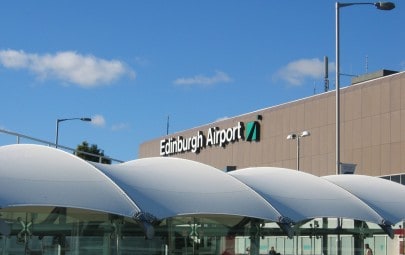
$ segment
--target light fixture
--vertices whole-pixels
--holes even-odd
[[[336,2],[335,9],[336,7],[336,31],[335,29],[336,37],[336,66],[335,71],[336,86],[335,84],[336,90],[336,174],[340,174],[340,45],[340,41],[339,12],[340,8],[355,5],[371,5],[375,6],[378,10],[391,10],[395,8],[395,4],[391,2],[381,2],[347,3],[342,3]]]
[[[73,118],[57,119],[56,122],[56,130],[55,145],[56,149],[58,147],[58,143],[59,129],[59,123],[64,121],[73,120],[78,120],[82,121],[91,122],[92,120],[92,119],[87,117],[83,117],[81,118]]]
[[[294,133],[289,134],[286,138],[288,140],[297,140],[297,171],[299,171],[300,167],[300,138],[310,136],[310,132],[308,131],[302,131],[302,132],[298,134]]]

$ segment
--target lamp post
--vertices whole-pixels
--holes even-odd
[[[300,155],[300,139],[303,137],[310,136],[310,132],[308,131],[304,131],[299,134],[293,133],[292,133],[287,136],[287,140],[296,140],[297,142],[297,171],[299,171],[300,167],[300,159],[299,161]]]
[[[90,122],[93,120],[90,118],[66,118],[64,119],[57,119],[56,122],[56,131],[55,146],[57,149],[58,145],[59,128],[59,123],[64,121],[73,120],[78,120]]]
[[[340,37],[339,16],[339,12],[340,8],[355,5],[371,5],[375,6],[378,10],[391,10],[395,8],[395,4],[391,2],[379,2],[371,3],[373,2],[355,3],[342,3],[336,2],[336,34],[336,71],[335,75],[336,83],[336,175],[340,174]]]

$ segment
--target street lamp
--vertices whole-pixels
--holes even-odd
[[[336,61],[336,71],[335,75],[336,83],[336,175],[340,174],[340,44],[340,38],[339,33],[340,35],[339,20],[339,8],[344,7],[355,5],[371,5],[375,6],[378,10],[391,10],[395,8],[395,4],[391,2],[378,2],[374,3],[370,2],[358,3],[342,3],[336,2]]]
[[[293,133],[292,133],[287,136],[287,140],[296,140],[297,142],[297,171],[299,171],[299,167],[300,147],[300,139],[303,137],[310,136],[310,132],[308,131],[304,131],[299,134]]]
[[[93,120],[90,118],[66,118],[64,119],[57,119],[56,122],[56,132],[55,145],[56,149],[58,147],[58,143],[59,127],[59,123],[64,121],[73,120],[78,120],[90,122]]]

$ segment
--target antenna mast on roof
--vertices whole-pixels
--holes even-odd
[[[169,133],[169,114],[167,117],[167,123],[166,132],[167,130],[166,135],[170,134]]]
[[[329,89],[328,71],[328,57],[326,56],[324,56],[324,92],[327,92]]]
[[[367,70],[365,70],[367,75],[368,71],[368,55],[366,55],[366,62],[365,65],[366,63],[365,69]]]

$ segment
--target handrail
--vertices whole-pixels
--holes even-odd
[[[56,144],[55,143],[36,138],[15,132],[10,131],[2,129],[0,129],[0,133],[3,133],[8,135],[15,136],[17,139],[17,144],[20,144],[20,139],[23,138],[33,141],[48,145],[56,148]],[[124,161],[116,159],[106,156],[104,156],[83,151],[77,150],[69,147],[63,146],[58,144],[57,149],[62,149],[73,152],[74,155],[77,155],[77,153],[86,154],[84,155],[94,156],[99,158],[99,163],[102,163],[103,158],[104,159],[111,160],[111,162],[123,163]]]

